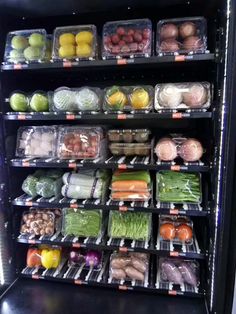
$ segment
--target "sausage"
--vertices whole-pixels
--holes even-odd
[[[147,267],[146,263],[142,260],[134,257],[131,257],[131,263],[134,268],[142,273],[145,273],[147,268]]]
[[[112,278],[119,280],[121,280],[126,278],[126,274],[124,270],[122,269],[113,269],[112,268],[111,273]]]
[[[125,269],[125,271],[128,277],[132,279],[133,280],[139,280],[143,282],[144,280],[144,274],[140,272],[133,267],[131,266],[127,266]]]
[[[130,264],[131,260],[131,258],[127,257],[115,257],[117,258],[113,258],[111,262],[111,267],[114,268],[118,269],[121,268],[123,269],[124,268],[129,264]]]

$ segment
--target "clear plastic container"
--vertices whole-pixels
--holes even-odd
[[[193,240],[193,222],[187,217],[183,216],[179,216],[161,215],[163,216],[159,216],[159,227],[158,232],[161,239],[162,240],[172,241],[176,243],[181,243],[192,244]]]
[[[138,201],[143,202],[148,201],[151,197],[151,195],[149,191],[143,192],[122,191],[116,191],[114,192],[112,191],[110,196],[113,201]]]
[[[17,64],[21,63],[40,62],[45,58],[46,44],[46,29],[34,29],[32,30],[23,30],[8,32],[7,36],[5,49],[4,60],[7,63],[12,63]]]
[[[59,137],[57,154],[59,158],[64,159],[94,159],[98,157],[100,152],[100,145],[103,134],[102,128],[98,127],[78,127],[74,126],[68,127],[63,126],[59,128]]]
[[[51,34],[47,34],[46,39],[46,48],[44,60],[46,62],[50,62],[50,61],[52,58],[52,52],[53,40],[53,36]]]
[[[135,20],[129,20],[109,22],[105,23],[103,29],[103,46],[102,55],[103,59],[115,58],[126,57],[150,57],[152,52],[152,22],[148,19],[139,19]]]
[[[149,143],[113,143],[109,145],[110,150],[113,155],[117,155],[134,156],[134,155],[139,156],[150,156],[151,146]]]
[[[109,216],[108,232],[108,236],[112,238],[117,238],[134,240],[145,241],[149,241],[151,234],[151,228],[152,218],[150,213],[134,213],[126,212],[122,213],[115,211],[110,211]]]
[[[37,236],[51,236],[54,234],[55,228],[55,216],[53,212],[51,211],[47,211],[47,212],[40,210],[33,210],[25,212],[24,211],[21,222],[20,234],[24,235]]]
[[[157,28],[156,49],[158,55],[186,54],[206,53],[207,47],[207,25],[206,21],[204,17],[187,17],[185,18],[180,18],[160,20],[157,24]]]
[[[151,133],[149,129],[120,129],[116,130],[109,130],[108,133],[108,138],[110,142],[118,142],[133,143],[131,142],[143,143],[147,142],[149,140],[149,136]]]
[[[46,245],[48,246],[40,247],[33,247],[28,249],[27,254],[27,266],[31,268],[39,268],[41,267],[47,269],[54,269],[58,267],[60,265],[61,261],[61,248],[56,246],[52,246]]]
[[[121,253],[115,252],[110,255],[109,280],[128,281],[136,281],[148,284],[149,264],[149,255],[144,253]]]
[[[201,143],[201,142],[194,138],[184,138],[182,135],[174,134],[172,136],[166,137],[161,138],[157,143],[154,149],[155,152],[157,156],[160,161],[172,161],[179,157],[185,161],[186,162],[194,162],[198,161],[202,158],[204,151],[203,147]]]
[[[156,197],[159,202],[166,202],[175,203],[179,204],[186,203],[200,204],[202,200],[201,177],[199,173],[195,173],[179,172],[171,171],[165,170],[167,171],[161,171],[156,174],[156,180],[157,190]]]
[[[74,26],[58,27],[54,30],[53,39],[53,52],[52,56],[54,61],[61,60],[92,60],[96,58],[97,52],[97,33],[96,26],[91,24],[92,25],[78,25]]]
[[[90,87],[84,86],[86,87],[76,88],[60,87],[53,92],[51,96],[52,103],[51,108],[53,111],[70,112],[83,112],[100,111],[101,106],[103,97],[103,93],[101,89],[94,87]]]
[[[178,285],[188,284],[189,285],[197,288],[198,287],[200,283],[200,279],[199,275],[200,271],[200,267],[198,262],[193,260],[178,259],[168,258],[160,258],[159,261],[160,282],[166,282]]]
[[[62,233],[64,236],[71,235],[78,237],[93,237],[97,238],[101,235],[102,221],[102,212],[99,210],[81,210],[68,208],[64,208],[63,210],[63,214]]]
[[[153,97],[154,91],[152,86],[146,85],[140,86],[115,86],[109,87],[104,89],[104,99],[103,108],[105,112],[149,112],[153,107]]]
[[[30,111],[35,112],[48,112],[49,110],[49,102],[48,93],[47,93],[43,91],[36,91],[31,94],[18,90],[20,91],[15,91],[10,94],[10,98],[6,100],[9,101],[10,106],[13,111],[20,112],[26,112]]]
[[[155,108],[157,111],[170,110],[187,110],[191,109],[198,110],[205,110],[209,108],[211,104],[211,86],[209,82],[188,82],[186,83],[177,83],[157,84],[155,87]]]
[[[16,156],[21,157],[52,157],[56,156],[57,134],[57,126],[25,126],[19,128],[17,134],[17,139]]]
[[[101,270],[103,261],[103,253],[100,251],[81,249],[79,250],[74,250],[70,251],[69,255],[68,264],[69,267],[82,267],[85,269]]]

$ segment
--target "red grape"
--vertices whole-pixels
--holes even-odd
[[[142,42],[142,35],[136,31],[134,34],[134,41],[138,42],[138,43]]]
[[[118,27],[116,31],[118,35],[123,36],[121,35],[125,35],[125,29],[122,27]]]
[[[132,43],[133,41],[133,37],[130,35],[126,35],[125,37],[124,35],[122,39],[127,43]]]
[[[129,35],[133,36],[134,34],[134,30],[133,29],[129,29],[127,33]]]
[[[113,34],[115,35],[112,35],[111,40],[113,44],[118,44],[118,43],[120,39],[118,35],[117,34]]]
[[[124,40],[120,40],[118,45],[121,47],[127,44],[125,42]]]

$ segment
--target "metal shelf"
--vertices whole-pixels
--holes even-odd
[[[67,70],[71,69],[76,70],[86,69],[89,70],[93,68],[103,69],[102,68],[108,69],[111,67],[115,67],[120,66],[124,67],[141,66],[159,66],[162,64],[172,64],[176,62],[182,62],[211,61],[215,61],[215,55],[212,53],[206,53],[204,54],[187,55],[167,56],[154,56],[146,58],[144,57],[140,58],[120,59],[102,60],[80,61],[62,61],[46,63],[35,63],[9,64],[4,64],[0,67],[2,71],[28,70]]]
[[[151,161],[151,157],[139,157],[135,156],[131,157],[120,156],[118,157],[110,157],[104,160],[98,158],[94,160],[63,160],[56,158],[16,158],[9,161],[10,165],[14,167],[36,167],[43,168],[66,168],[75,169],[79,168],[100,169],[137,169],[154,170],[158,171],[163,170],[186,171],[193,172],[207,172],[210,168],[208,164],[203,162],[187,163],[171,163],[164,162],[156,163]]]
[[[64,207],[77,208],[91,210],[96,209],[107,210],[130,211],[135,212],[139,211],[144,212],[149,212],[159,214],[181,215],[192,216],[206,216],[210,214],[209,209],[203,208],[199,205],[188,204],[177,205],[170,203],[152,204],[149,202],[118,202],[109,200],[104,203],[99,200],[87,200],[79,201],[72,199],[65,198],[61,196],[53,197],[50,199],[43,198],[38,196],[34,198],[31,197],[26,194],[24,194],[12,200],[12,204],[16,206],[21,206],[41,208],[66,208]]]

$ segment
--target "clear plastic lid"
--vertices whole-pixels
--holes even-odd
[[[57,126],[25,126],[19,128],[17,134],[17,139],[16,156],[21,157],[52,157],[56,156],[57,134]]]
[[[34,29],[32,30],[23,30],[8,32],[7,36],[5,49],[4,60],[7,63],[13,63],[17,64],[22,63],[37,62],[41,62],[45,58],[46,44],[46,29]]]
[[[37,268],[42,267],[46,269],[52,269],[56,268],[60,265],[61,261],[61,248],[62,247],[45,245],[46,246],[38,247],[33,247],[28,249],[27,254],[27,266],[31,268]]]
[[[111,152],[113,155],[117,155],[134,156],[134,155],[139,156],[150,156],[151,146],[149,143],[113,143],[109,145],[109,148]]]
[[[63,216],[62,233],[64,236],[71,235],[78,237],[98,237],[101,235],[102,221],[102,212],[99,210],[81,210],[68,208],[64,208],[63,211]]]
[[[103,29],[103,46],[102,55],[104,59],[124,57],[147,57],[151,56],[152,48],[152,22],[148,19],[139,19],[135,20],[129,20],[109,22],[105,23]]]
[[[187,284],[194,287],[198,287],[200,283],[200,279],[199,275],[200,271],[199,263],[196,261],[192,260],[188,260],[168,258],[160,258],[159,261],[159,268],[160,276],[159,280],[162,282],[166,282],[174,284],[179,285]]]
[[[103,260],[103,252],[99,251],[91,250],[82,249],[78,250],[74,250],[70,251],[69,255],[68,264],[69,267],[82,267],[86,269],[99,270],[102,268]]]
[[[109,237],[114,238],[128,239],[133,240],[148,241],[150,240],[151,232],[151,226],[152,218],[150,213],[134,213],[126,212],[122,213],[115,211],[110,211],[109,215],[108,234]]]
[[[201,203],[202,199],[201,180],[200,173],[195,173],[179,172],[171,171],[165,170],[167,171],[161,171],[156,174],[157,192],[156,197],[159,202],[181,203],[190,203],[197,204]]]
[[[109,130],[108,133],[108,137],[109,141],[114,142],[121,142],[130,143],[134,142],[143,143],[147,142],[151,133],[149,129],[121,129],[117,130],[113,129],[115,130]]]
[[[100,152],[100,145],[103,134],[102,128],[98,127],[78,127],[74,126],[68,127],[63,126],[59,128],[59,141],[57,153],[59,158],[63,159],[67,159],[71,158],[76,159],[94,159],[98,157]]]
[[[110,195],[110,198],[114,201],[138,201],[143,202],[148,201],[151,197],[151,195],[149,191],[143,192],[122,191],[121,192],[119,191],[114,192],[112,191]]]
[[[53,212],[51,211],[47,211],[47,212],[40,210],[32,210],[23,213],[22,217],[20,230],[20,234],[34,236],[51,236],[54,234],[55,228],[55,216]]]
[[[53,60],[92,60],[96,58],[97,52],[97,33],[96,26],[91,24],[92,25],[78,25],[74,26],[58,27],[54,30],[53,39],[53,55],[52,53]]]
[[[71,112],[84,112],[99,111],[101,107],[103,96],[102,90],[100,88],[83,86],[85,87],[75,88],[61,87],[57,89],[53,92],[51,97],[52,101],[51,109],[54,111]]]
[[[159,235],[161,239],[161,240],[168,241],[172,241],[180,244],[184,243],[188,244],[192,244],[193,240],[193,223],[188,217],[184,216],[177,216],[163,215],[159,217]]]
[[[177,83],[157,84],[155,87],[155,109],[159,111],[160,110],[190,110],[188,109],[200,110],[209,108],[211,104],[211,86],[209,82],[189,82],[185,83]]]
[[[207,49],[207,25],[206,21],[204,17],[187,17],[185,18],[180,18],[160,20],[157,24],[157,33],[156,50],[158,55],[187,54],[205,53]]]
[[[153,107],[153,93],[154,95],[153,87],[148,85],[138,86],[114,86],[105,88],[104,93],[104,102],[103,107],[104,111],[111,112],[149,112]]]
[[[109,278],[110,280],[127,281],[135,281],[143,283],[148,284],[149,264],[149,255],[144,253],[119,253],[115,252],[110,256]]]
[[[198,161],[202,158],[204,151],[203,147],[201,143],[201,142],[194,138],[185,138],[181,135],[180,135],[175,134],[168,137],[164,137],[162,138],[158,141],[154,150],[159,160],[164,161],[172,161],[174,160],[178,157],[182,158],[184,161],[189,162],[194,162]]]

